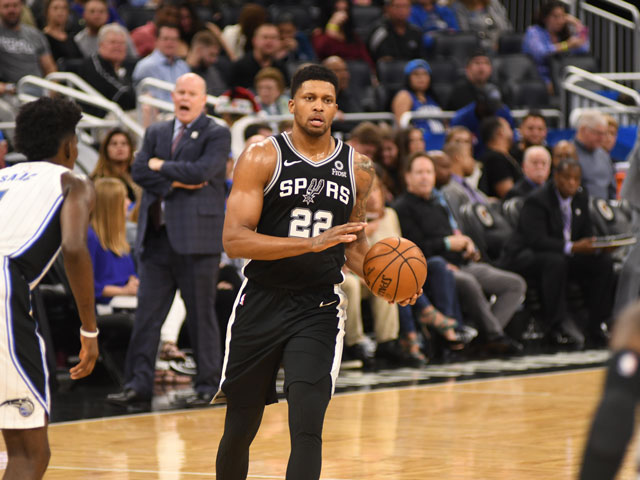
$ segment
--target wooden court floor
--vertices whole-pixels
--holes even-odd
[[[335,396],[331,403],[325,421],[323,479],[345,480],[504,479],[576,479],[586,433],[600,392],[603,369],[585,371],[505,378],[463,383],[453,383]],[[224,408],[208,409],[55,424],[50,427],[52,458],[46,480],[102,479],[143,480],[213,479],[215,455],[224,420]],[[284,479],[289,446],[286,403],[267,408],[261,429],[252,447],[249,479]],[[621,478],[632,479],[634,455],[627,454]]]

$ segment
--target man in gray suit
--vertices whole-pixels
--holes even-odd
[[[124,391],[107,397],[109,402],[120,405],[147,404],[151,398],[155,363],[161,327],[170,308],[176,289],[180,289],[187,311],[187,326],[198,369],[195,379],[195,395],[187,399],[187,406],[202,406],[209,402],[219,387],[221,365],[220,334],[214,308],[216,288],[222,244],[221,238],[224,215],[224,186],[226,162],[230,151],[230,134],[227,128],[219,126],[205,115],[206,87],[204,80],[196,74],[188,73],[178,78],[172,96],[175,109],[175,119],[150,125],[132,168],[132,176],[143,189],[135,250],[139,256],[140,285],[135,323],[126,360]]]

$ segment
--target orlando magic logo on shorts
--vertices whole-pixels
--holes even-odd
[[[8,406],[13,406],[17,408],[21,416],[28,417],[33,414],[35,408],[33,402],[28,398],[18,399],[8,400],[0,404],[0,407],[7,405]]]

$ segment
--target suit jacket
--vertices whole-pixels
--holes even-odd
[[[555,183],[552,179],[526,198],[519,219],[516,234],[509,240],[509,252],[516,252],[525,246],[535,251],[547,251],[560,253],[564,252],[563,219],[555,189]],[[593,228],[589,213],[588,196],[584,190],[579,190],[573,198],[571,204],[572,213],[571,232],[571,240],[573,241],[593,235]]]
[[[526,197],[532,192],[536,190],[536,188],[530,181],[523,177],[515,183],[511,190],[505,196],[504,201],[514,197]]]
[[[173,135],[174,120],[157,123],[147,128],[142,147],[136,156],[132,169],[132,177],[143,189],[136,242],[136,251],[143,252],[149,219],[149,208],[158,199],[164,199],[164,216],[169,240],[173,249],[180,254],[216,254],[222,252],[222,229],[224,220],[226,163],[230,152],[230,133],[228,129],[217,124],[202,113],[184,133],[172,157],[171,150]],[[171,187],[173,180],[188,184],[208,183],[204,188],[193,190]],[[158,157],[165,161],[160,171],[153,171],[148,168],[148,159]]]

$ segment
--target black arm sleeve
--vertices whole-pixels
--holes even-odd
[[[640,389],[640,371],[638,367],[640,357],[637,353],[629,351],[623,351],[617,353],[610,361],[602,399],[597,409],[587,442],[579,478],[581,480],[604,480],[613,479],[618,471],[633,433],[635,410],[639,397],[638,393]]]

